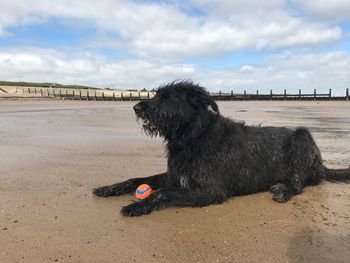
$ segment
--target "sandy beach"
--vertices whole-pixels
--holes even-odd
[[[143,134],[135,119],[131,102],[96,102],[45,100],[0,100],[0,262],[203,262],[318,262],[350,262],[350,184],[336,184],[325,182],[318,186],[307,188],[304,193],[283,204],[273,202],[270,192],[232,198],[222,204],[199,208],[172,208],[135,218],[126,218],[119,215],[120,208],[135,199],[130,195],[105,199],[94,197],[90,191],[95,187],[110,184],[133,177],[147,176],[165,171],[166,163],[162,139],[152,139]],[[332,168],[347,167],[350,163],[350,102],[288,102],[283,101],[265,102],[218,102],[221,114],[237,120],[245,120],[248,125],[279,126],[295,127],[302,126],[309,127],[321,151],[326,165]]]

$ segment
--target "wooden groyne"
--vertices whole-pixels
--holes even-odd
[[[49,98],[54,98],[66,100],[104,101],[137,101],[151,99],[155,94],[155,92],[150,92],[144,91],[140,92],[134,91],[131,92],[127,91],[99,90],[65,89],[39,88],[28,87],[24,88],[20,88],[16,89],[17,97],[22,94],[28,97],[36,97],[40,98],[44,97]],[[316,89],[311,93],[303,93],[300,88],[298,93],[290,93],[285,89],[283,93],[274,93],[272,89],[268,94],[261,94],[258,89],[255,93],[248,93],[245,91],[242,93],[235,93],[234,91],[228,92],[207,92],[214,100],[221,101],[238,101],[279,100],[284,100],[289,101],[293,100],[297,101],[310,100],[318,101],[325,100],[344,100],[349,101],[350,98],[349,93],[349,89],[346,89],[342,95],[334,95],[331,88],[328,93],[318,93]]]

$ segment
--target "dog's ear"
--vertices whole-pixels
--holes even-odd
[[[194,109],[199,110],[210,110],[211,107],[211,110],[217,113],[219,113],[219,111],[218,107],[216,103],[205,91],[200,91],[202,92],[197,92],[189,96],[189,103]]]
[[[210,106],[213,111],[217,113],[219,113],[219,110],[217,105],[215,101],[208,95],[208,97],[209,97],[207,101],[208,105],[209,106]]]

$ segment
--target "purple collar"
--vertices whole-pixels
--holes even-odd
[[[203,128],[198,128],[195,132],[193,136],[191,137],[194,139],[199,139],[204,133],[205,129]]]

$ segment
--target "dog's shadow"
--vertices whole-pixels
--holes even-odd
[[[347,232],[337,234],[333,234],[320,229],[304,229],[301,231],[296,233],[296,234],[290,243],[288,251],[288,255],[291,263],[310,263],[314,262],[321,263],[350,262],[350,234]]]

